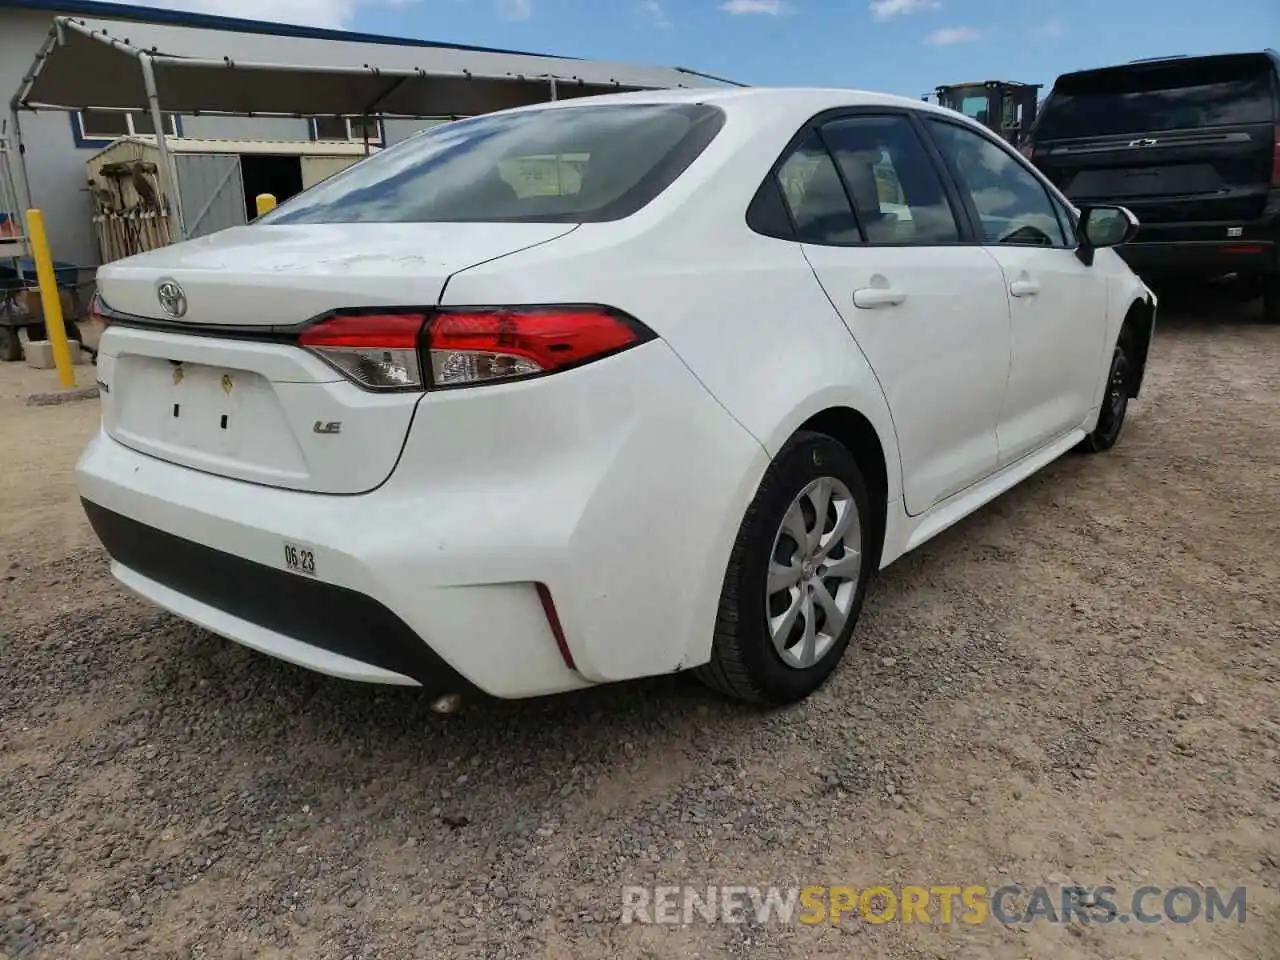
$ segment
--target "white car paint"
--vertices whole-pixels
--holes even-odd
[[[278,574],[286,542],[314,551],[317,581],[373,598],[466,680],[496,697],[532,696],[695,667],[708,661],[730,548],[771,460],[800,426],[825,410],[852,411],[872,428],[884,455],[886,517],[881,568],[1072,448],[1096,422],[1112,349],[1130,307],[1151,294],[1110,249],[1085,268],[1069,250],[997,249],[977,244],[929,247],[834,247],[775,239],[747,228],[746,207],[797,129],[823,110],[865,106],[943,114],[922,102],[848,90],[651,91],[514,110],[564,110],[583,103],[710,103],[725,111],[725,126],[681,176],[631,216],[607,222],[251,225],[104,266],[98,289],[111,309],[156,323],[112,323],[101,341],[104,425],[77,463],[79,489],[87,503]],[[605,304],[641,320],[657,339],[549,377],[445,390],[370,394],[311,352],[268,338],[267,331],[341,308],[439,304]],[[413,684],[413,678],[254,622],[115,561],[113,572],[134,593],[234,641],[324,673],[368,682]],[[211,378],[200,418],[237,398],[232,415],[252,426],[227,438],[211,425],[174,427],[175,361],[199,376],[226,370],[232,382]],[[189,319],[227,332],[195,335],[164,319],[155,291],[165,279],[180,282],[192,304]],[[564,657],[536,586],[546,585],[572,657]],[[1035,298],[1010,297],[1010,285],[1025,276],[1041,286]]]

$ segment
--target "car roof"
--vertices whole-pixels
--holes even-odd
[[[515,108],[511,112],[573,106],[581,104],[670,103],[695,103],[716,105],[735,112],[753,112],[769,113],[793,111],[797,115],[810,116],[825,110],[846,107],[877,106],[915,109],[955,118],[956,112],[918,99],[858,89],[791,87],[704,87],[693,89],[663,89],[573,98]]]
[[[1259,50],[1244,50],[1196,55],[1178,55],[1148,58],[1071,71],[1058,76],[1057,81],[1119,74],[1127,72],[1139,72],[1163,67],[1192,66],[1202,63],[1218,61],[1265,59],[1270,61],[1274,65],[1280,65],[1280,55],[1274,49],[1266,48]]]

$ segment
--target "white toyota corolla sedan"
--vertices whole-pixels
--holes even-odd
[[[1137,226],[1123,207],[1075,208],[1008,144],[958,114],[912,100],[847,90],[701,89],[559,101],[440,125],[365,160],[246,225],[110,264],[98,273],[101,312],[109,320],[98,362],[104,421],[76,468],[85,510],[125,587],[181,617],[257,650],[337,677],[515,699],[688,669],[733,697],[776,705],[802,699],[826,681],[850,643],[870,575],[1072,449],[1110,449],[1141,386],[1157,301],[1113,251]]]

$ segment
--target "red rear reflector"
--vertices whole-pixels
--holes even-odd
[[[1232,254],[1259,254],[1264,252],[1265,247],[1254,245],[1234,245],[1232,246],[1225,246],[1221,248],[1223,253]]]
[[[536,583],[535,586],[544,612],[562,658],[568,668],[576,671],[576,666],[565,636],[553,599],[547,586],[542,583]]]
[[[433,386],[460,386],[539,375],[566,369],[609,355],[652,338],[652,334],[634,320],[606,308],[565,306],[500,309],[443,309],[434,315],[427,326],[425,341],[430,354]]]
[[[423,381],[417,343],[426,318],[422,313],[365,313],[351,312],[330,316],[302,330],[298,343],[314,352],[360,386],[375,390],[422,389]]]

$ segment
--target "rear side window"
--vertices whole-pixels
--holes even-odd
[[[862,116],[832,121],[822,127],[822,136],[834,156],[853,198],[856,215],[869,243],[919,245],[959,242],[959,228],[936,168],[907,116],[888,116]]]
[[[1035,126],[1036,140],[1067,139],[1238,124],[1270,124],[1277,121],[1270,59],[1259,55],[1139,66],[1088,72],[1059,78]]]
[[[855,244],[863,241],[847,195],[834,162],[816,131],[811,131],[782,162],[776,174],[777,182],[796,228],[796,239],[814,244]]]
[[[287,201],[256,222],[266,224],[392,222],[594,222],[619,219],[637,211],[670,185],[713,139],[725,122],[720,109],[702,104],[627,104],[604,106],[567,106],[484,116],[438,125],[359,163]]]

